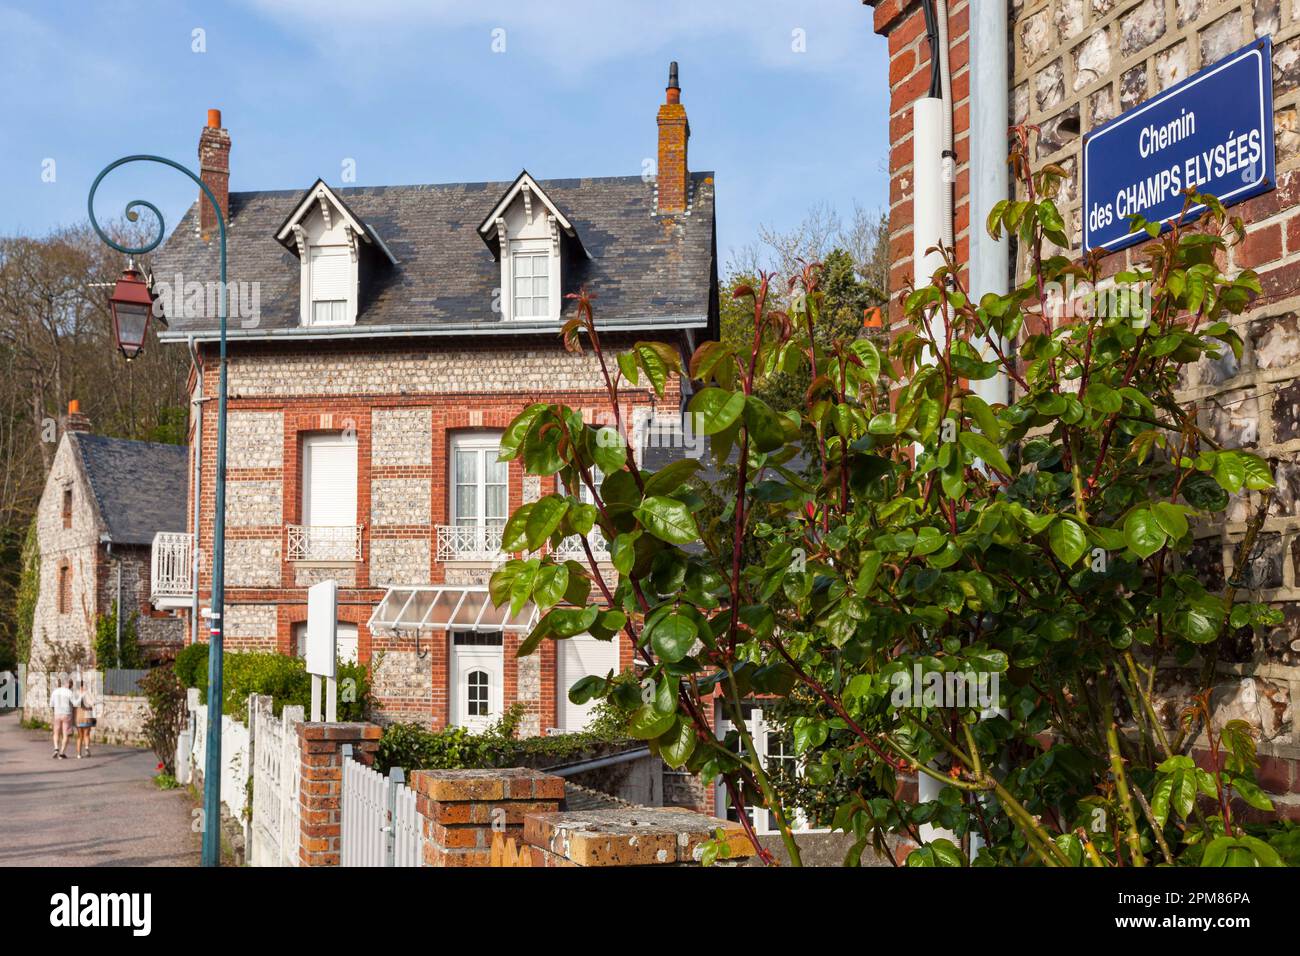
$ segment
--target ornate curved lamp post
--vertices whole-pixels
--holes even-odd
[[[94,180],[88,195],[89,218],[95,232],[109,247],[130,257],[144,255],[157,247],[165,236],[165,224],[160,209],[145,200],[131,200],[125,208],[128,221],[137,221],[139,208],[149,209],[157,222],[157,231],[150,241],[139,247],[125,247],[107,235],[96,220],[94,209],[94,197],[102,179],[116,168],[137,161],[158,163],[179,171],[196,183],[215,211],[219,230],[220,266],[219,306],[220,350],[215,508],[213,540],[207,730],[204,778],[204,823],[202,841],[202,866],[219,866],[220,840],[221,721],[223,693],[224,526],[225,522],[226,430],[227,384],[226,378],[227,334],[227,254],[225,217],[213,194],[198,175],[179,163],[156,155],[141,154],[123,157],[105,167]]]

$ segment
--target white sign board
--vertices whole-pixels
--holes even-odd
[[[311,674],[333,679],[336,675],[337,581],[327,580],[312,586],[308,591],[308,613],[305,656],[306,670]]]

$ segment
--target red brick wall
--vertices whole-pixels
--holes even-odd
[[[874,10],[874,30],[888,38],[890,99],[888,137],[889,144],[890,288],[896,292],[912,281],[913,170],[912,106],[917,98],[927,95],[930,82],[930,55],[921,3],[907,0],[882,0]],[[954,194],[954,236],[959,260],[965,263],[969,248],[969,8],[966,0],[959,0],[949,6],[949,62],[952,78],[954,148],[956,155]],[[888,306],[891,326],[902,322],[902,309],[896,295]]]
[[[449,523],[448,448],[458,430],[476,428],[503,429],[527,404],[549,402],[602,411],[608,406],[603,390],[537,392],[489,392],[446,394],[229,398],[228,411],[274,411],[283,414],[282,467],[227,469],[228,486],[243,480],[273,480],[281,482],[282,506],[281,527],[226,527],[227,541],[252,540],[275,541],[280,547],[279,587],[230,586],[231,570],[226,571],[225,605],[276,605],[275,636],[262,639],[225,636],[225,646],[230,651],[271,650],[293,655],[293,625],[306,620],[306,588],[295,584],[295,563],[288,561],[283,524],[299,523],[301,516],[301,446],[305,435],[354,429],[358,446],[357,521],[362,527],[362,560],[355,565],[355,582],[338,590],[339,620],[357,624],[359,661],[369,663],[381,651],[415,651],[415,637],[371,634],[365,623],[387,589],[370,585],[369,564],[372,539],[428,538],[430,579],[409,584],[445,582],[447,568],[436,560],[436,525]],[[429,408],[433,422],[430,465],[374,466],[372,462],[372,414],[376,409]],[[449,719],[449,677],[450,637],[443,631],[420,637],[432,679],[432,699],[384,699],[386,717],[445,725]],[[389,477],[424,478],[432,484],[428,525],[372,527],[371,517],[371,480]],[[216,401],[203,404],[203,472],[200,526],[195,545],[205,553],[200,576],[201,604],[210,602],[211,574],[210,554],[215,510],[217,422]],[[546,641],[541,648],[541,699],[524,702],[526,710],[537,715],[542,730],[557,725],[561,703],[556,684],[556,656],[554,644]],[[662,400],[643,388],[621,390],[623,420],[629,430],[635,409],[657,408],[664,413],[676,413],[681,395],[673,382]],[[517,702],[519,665],[515,653],[522,635],[506,634],[504,642],[503,696],[506,708]],[[521,462],[509,463],[509,507],[512,511],[523,503],[524,472]],[[633,660],[633,648],[624,636],[619,659],[627,667]],[[554,479],[542,479],[542,494],[556,490]],[[208,374],[209,391],[217,380],[214,366]],[[201,638],[206,640],[207,627],[200,627]]]

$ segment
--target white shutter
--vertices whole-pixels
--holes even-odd
[[[356,522],[357,484],[357,443],[337,436],[313,436],[304,440],[303,453],[303,491],[302,524],[309,526],[354,526]]]
[[[356,663],[358,659],[358,629],[355,623],[338,622],[336,632],[336,649],[338,659],[345,663]]]
[[[311,301],[348,300],[351,275],[351,262],[350,255],[345,247],[312,247],[311,252]]]
[[[336,649],[338,658],[345,663],[356,663],[358,658],[358,640],[357,625],[353,623],[338,622],[336,632]],[[295,653],[300,658],[304,658],[306,654],[306,621],[293,625]]]
[[[617,637],[609,641],[600,641],[585,633],[566,640],[557,641],[560,696],[559,713],[561,729],[568,732],[580,731],[586,726],[596,705],[595,700],[579,705],[568,700],[568,690],[581,678],[591,675],[603,677],[611,671],[619,672],[619,649]]]

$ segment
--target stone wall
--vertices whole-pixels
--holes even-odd
[[[1292,708],[1300,684],[1300,511],[1297,480],[1300,475],[1300,391],[1293,384],[1300,372],[1300,352],[1293,338],[1300,297],[1300,142],[1296,119],[1300,93],[1300,0],[1212,1],[1208,0],[1029,0],[1013,7],[1016,74],[1013,105],[1016,120],[1042,126],[1036,161],[1060,163],[1069,173],[1062,204],[1075,248],[1080,244],[1081,134],[1265,34],[1272,35],[1277,189],[1230,208],[1247,224],[1246,242],[1230,250],[1223,267],[1259,271],[1265,294],[1235,324],[1246,345],[1240,362],[1231,355],[1190,368],[1180,397],[1199,406],[1200,424],[1224,446],[1248,449],[1269,459],[1279,476],[1279,493],[1255,547],[1240,569],[1234,567],[1237,547],[1258,496],[1236,495],[1224,522],[1200,526],[1194,565],[1218,585],[1239,570],[1251,599],[1276,602],[1287,615],[1286,623],[1261,639],[1231,641],[1223,656],[1227,663],[1214,699],[1224,719],[1241,715],[1258,729],[1264,751],[1300,759],[1300,741],[1294,731]],[[1108,256],[1103,266],[1108,275],[1138,261],[1137,249]]]
[[[93,503],[71,435],[65,433],[58,446],[35,516],[40,554],[40,587],[34,612],[29,671],[38,672],[49,666],[61,671],[78,662],[88,666],[92,663],[95,618],[100,611],[98,579],[101,557],[98,541],[101,530]],[[60,611],[58,598],[60,570],[65,565],[71,573],[71,595],[65,610]],[[72,489],[72,519],[70,528],[64,528],[63,497],[65,487]],[[36,695],[32,695],[27,707],[35,703]]]
[[[1246,636],[1226,649],[1213,699],[1220,719],[1242,716],[1258,730],[1265,758],[1287,768],[1300,756],[1293,704],[1300,692],[1300,424],[1299,347],[1300,265],[1300,0],[1012,0],[1009,7],[1011,65],[1009,122],[1039,126],[1033,159],[1036,168],[1053,162],[1068,171],[1059,203],[1075,253],[1080,249],[1081,147],[1084,133],[1264,34],[1272,35],[1277,188],[1230,209],[1246,222],[1246,241],[1229,252],[1223,267],[1258,271],[1265,294],[1235,323],[1245,343],[1243,358],[1201,363],[1184,380],[1181,399],[1198,404],[1201,424],[1226,446],[1246,448],[1271,460],[1279,490],[1254,551],[1234,570],[1234,553],[1255,502],[1238,495],[1222,521],[1200,527],[1192,562],[1211,584],[1220,588],[1237,569],[1251,599],[1275,602],[1287,616],[1284,624],[1260,640]],[[890,61],[890,252],[892,288],[902,288],[912,277],[912,104],[929,86],[929,55],[920,3],[913,0],[872,0],[875,30],[888,38]],[[966,261],[970,228],[981,228],[988,210],[969,210],[969,3],[959,0],[949,7],[956,158],[955,225],[959,259]],[[1273,774],[1283,814],[1300,816],[1300,790],[1290,769]],[[1129,266],[1137,249],[1107,255],[1102,268],[1108,277]],[[891,322],[901,321],[901,305],[891,303]],[[1017,280],[1027,275],[1024,261],[1016,263]],[[1166,689],[1176,702],[1180,690],[1176,684]]]

